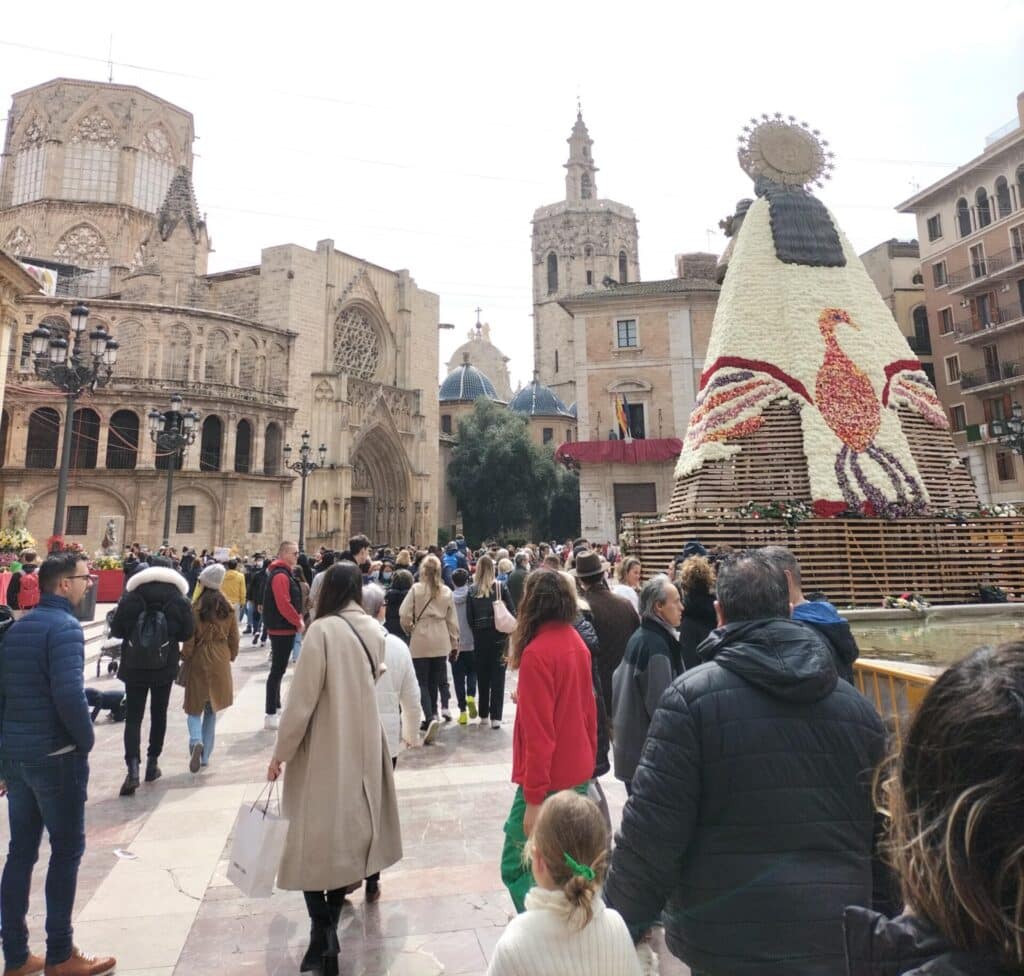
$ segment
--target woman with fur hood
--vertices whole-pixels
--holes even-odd
[[[163,748],[170,691],[178,672],[180,643],[193,637],[194,620],[186,579],[172,568],[170,559],[154,556],[129,578],[111,623],[111,636],[123,639],[118,675],[125,685],[126,707],[124,739],[127,774],[120,790],[120,796],[132,796],[140,784],[141,728],[148,696],[150,700],[150,729],[145,781],[152,782],[162,776],[157,762]],[[141,667],[141,656],[133,645],[138,623],[148,612],[150,621],[163,617],[168,642],[165,646],[163,663],[158,667]]]

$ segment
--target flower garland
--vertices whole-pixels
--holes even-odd
[[[814,517],[814,512],[810,506],[804,502],[796,500],[789,501],[776,501],[765,503],[758,503],[753,501],[733,510],[732,514],[738,518],[773,519],[784,521],[791,527],[806,519]]]

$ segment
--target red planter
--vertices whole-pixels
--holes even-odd
[[[121,597],[124,585],[124,573],[122,569],[114,569],[96,571],[99,578],[97,585],[97,603],[116,603]]]

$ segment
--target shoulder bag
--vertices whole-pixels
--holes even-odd
[[[422,611],[417,615],[415,611],[415,594],[413,597],[414,602],[413,605],[413,619],[409,634],[411,637],[416,625],[432,602],[434,598],[433,595],[429,598]]]
[[[516,624],[516,618],[505,604],[502,598],[501,583],[495,580],[497,598],[493,602],[493,609],[494,627],[499,633],[506,634],[510,634],[515,630]]]
[[[342,615],[340,615],[342,620],[347,624],[357,638],[363,650],[369,665],[374,684],[378,679],[378,675],[371,655],[363,639],[355,627]]]

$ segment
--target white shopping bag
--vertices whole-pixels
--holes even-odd
[[[276,783],[270,783],[253,804],[246,804],[241,807],[234,826],[234,833],[227,874],[227,878],[248,897],[269,897],[272,893],[287,834],[288,820],[270,810],[271,801],[276,795]]]

